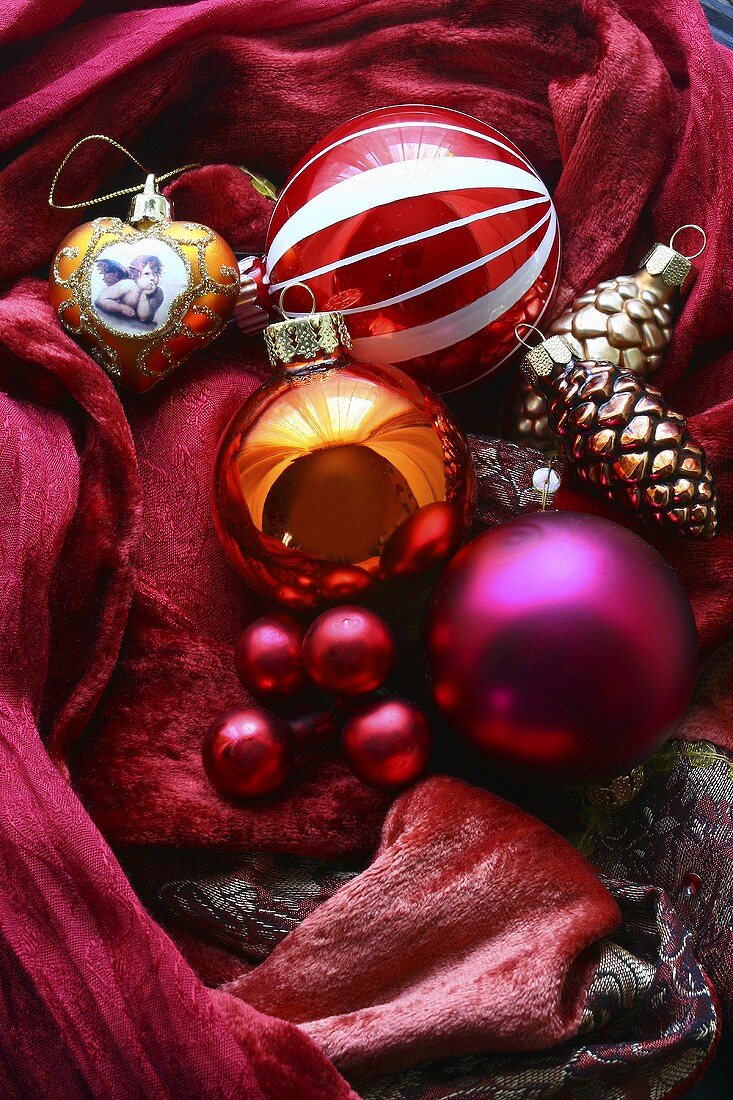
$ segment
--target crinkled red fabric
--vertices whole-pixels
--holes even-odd
[[[0,12],[0,47],[7,69],[0,87],[0,224],[3,229],[0,308],[0,547],[0,714],[2,751],[0,953],[4,973],[1,1038],[6,1095],[42,1095],[51,1077],[70,1095],[348,1096],[348,1088],[299,1030],[207,993],[133,896],[92,820],[113,840],[254,845],[330,855],[374,848],[379,838],[385,799],[363,788],[333,759],[306,768],[286,795],[254,809],[225,804],[206,786],[197,758],[206,719],[239,696],[229,660],[231,643],[254,609],[214,539],[207,508],[211,460],[219,430],[264,369],[261,346],[230,333],[143,398],[120,399],[102,372],[60,329],[47,302],[43,275],[60,239],[79,219],[78,213],[48,211],[47,197],[53,170],[73,143],[87,133],[108,132],[158,171],[193,160],[210,164],[171,188],[181,216],[209,222],[239,248],[262,246],[268,207],[235,166],[242,163],[280,182],[312,143],[348,115],[395,101],[426,101],[456,107],[490,121],[520,144],[554,189],[565,248],[560,306],[596,279],[629,268],[652,240],[691,220],[704,225],[710,239],[702,270],[681,317],[661,378],[707,448],[722,496],[722,533],[707,546],[662,546],[689,589],[705,646],[716,645],[730,629],[733,594],[731,510],[733,435],[733,286],[731,196],[733,85],[730,55],[712,42],[697,0],[289,0],[203,0],[189,4],[13,0]],[[71,201],[131,182],[120,154],[103,144],[87,146],[69,166],[59,197]],[[65,779],[69,766],[91,819]],[[39,1021],[35,1049],[27,1022]],[[491,406],[474,394],[472,410]]]
[[[77,586],[83,584],[86,560],[90,597],[104,575],[106,594],[92,650],[97,682],[113,662],[129,597],[130,536],[137,526],[137,477],[124,421],[106,419],[118,405],[111,383],[94,374],[95,411],[89,413],[83,450],[76,449],[71,426],[57,411],[24,398],[0,394],[0,497],[3,501],[0,605],[3,651],[0,666],[0,755],[3,779],[0,807],[0,872],[4,884],[0,904],[0,1091],[3,1096],[136,1097],[145,1099],[178,1095],[243,1097],[351,1095],[351,1091],[315,1047],[298,1029],[265,1017],[223,994],[214,1002],[172,944],[142,908],[82,804],[44,748],[35,723],[49,655],[49,600],[65,539],[79,543]],[[78,516],[86,514],[98,531],[97,555],[86,556]],[[47,370],[60,381],[66,374],[63,350],[44,359]],[[74,695],[76,709],[85,710],[92,680],[88,675]],[[96,450],[99,464],[92,478],[84,470]],[[12,332],[5,298],[0,315]],[[122,494],[126,504],[115,516],[113,506]],[[236,1034],[224,1021],[227,1015],[238,1021]],[[99,506],[109,503],[114,521]],[[79,392],[73,378],[67,378],[70,390]]]

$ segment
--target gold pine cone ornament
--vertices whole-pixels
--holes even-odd
[[[686,256],[672,247],[679,232],[699,227],[683,226],[672,237],[669,245],[658,243],[648,252],[636,273],[604,280],[574,300],[571,307],[553,322],[548,333],[571,337],[580,345],[583,359],[605,362],[630,371],[642,380],[646,379],[660,367],[664,352],[669,343],[679,302],[694,280],[693,257]],[[518,442],[548,452],[553,446],[549,433],[546,404],[542,392],[525,377],[513,397],[509,413],[513,436]]]

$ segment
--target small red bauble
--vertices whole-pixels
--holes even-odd
[[[406,699],[393,697],[373,702],[348,719],[344,726],[342,737],[342,746],[348,765],[356,776],[365,783],[380,788],[397,788],[413,782],[425,773],[428,767],[431,745],[430,731],[426,717],[416,705]]]
[[[382,572],[385,577],[416,576],[426,572],[440,562],[448,560],[460,546],[464,533],[464,527],[455,509],[446,502],[436,502],[427,505],[405,520],[386,544],[382,558]]]
[[[444,714],[468,740],[495,760],[560,781],[600,781],[625,772],[661,745],[689,703],[696,676],[698,641],[691,606],[673,570],[649,544],[623,527],[596,516],[550,511],[514,518],[467,545],[450,564],[440,585],[428,635],[435,701]]]
[[[285,615],[271,615],[256,619],[246,627],[235,646],[234,663],[237,674],[244,687],[257,697],[291,697],[302,692],[307,684],[301,660],[301,649],[303,637],[303,628],[297,620]]]
[[[339,696],[358,696],[374,691],[384,683],[393,665],[395,654],[394,639],[386,623],[375,613],[357,606],[340,606],[324,612],[311,625],[305,635],[302,652],[303,664],[307,674],[321,690]]]
[[[515,328],[521,322],[537,324],[553,295],[559,270],[560,249],[557,219],[548,190],[526,157],[508,138],[488,124],[449,108],[414,104],[383,107],[350,120],[321,139],[291,173],[274,208],[266,245],[267,278],[273,305],[286,285],[303,281],[312,289],[318,310],[342,310],[353,337],[355,359],[368,364],[394,363],[440,392],[453,390],[485,376],[518,349]],[[303,291],[303,310],[311,303]]]
[[[202,760],[208,778],[222,794],[237,798],[261,796],[275,791],[286,781],[292,770],[294,759],[294,738],[286,724],[274,714],[260,707],[249,707],[232,710],[220,716],[206,733],[202,747]]]

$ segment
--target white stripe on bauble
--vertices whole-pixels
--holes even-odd
[[[268,250],[267,261],[268,275],[287,251],[301,241],[324,229],[373,209],[405,199],[442,192],[475,189],[511,189],[549,197],[544,184],[538,177],[516,166],[470,157],[450,157],[394,163],[367,170],[334,185],[310,200],[292,214],[277,233]]]
[[[461,384],[447,389],[440,389],[442,394],[457,392],[479,382],[489,374],[496,370],[515,354],[520,346],[520,342],[518,340],[513,347],[496,363],[492,363],[484,373]],[[534,326],[541,327],[540,323],[546,311],[552,300],[558,282],[561,264],[561,248],[558,248],[556,265],[552,285],[540,312],[533,321]]]
[[[391,250],[428,239],[490,217],[523,209],[549,202],[545,196],[539,196],[502,205],[422,231],[352,255],[304,273],[298,276],[298,281],[306,281],[379,255]],[[291,284],[293,280],[289,279],[271,285],[270,289],[273,293]]]
[[[286,183],[278,198],[282,198],[295,180],[314,163],[332,150],[357,138],[382,131],[419,126],[422,129],[436,128],[441,130],[461,133],[489,143],[511,154],[519,159],[534,173],[535,169],[519,149],[509,144],[507,138],[503,141],[490,135],[479,132],[459,125],[437,122],[421,122],[417,120],[410,121],[404,120],[400,122],[385,123],[352,133],[330,144],[310,158]],[[418,144],[419,148],[423,144],[410,141],[410,145]]]
[[[549,257],[557,230],[556,217],[552,209],[550,220],[543,239],[536,252],[500,286],[451,314],[409,329],[353,339],[353,354],[356,359],[369,363],[397,363],[432,353],[451,346],[485,328],[514,306],[535,283]]]
[[[345,308],[340,311],[345,316],[374,311],[392,306],[429,292],[489,263],[517,247],[541,228],[552,216],[549,208],[542,218],[522,234],[493,252],[485,255],[462,266],[454,269],[428,282],[387,299],[366,305],[349,308]]]

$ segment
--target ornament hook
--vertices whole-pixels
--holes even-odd
[[[531,350],[538,345],[531,345],[521,334],[519,330],[525,329],[538,335],[541,343],[545,338],[541,330],[535,325],[527,322],[519,322],[515,327],[514,332],[516,339],[526,348]]]
[[[557,452],[553,451],[548,455],[547,466],[537,469],[533,476],[533,488],[541,493],[541,511],[547,511],[549,499],[558,490],[560,483],[560,478],[556,469],[558,458]]]
[[[303,315],[302,314],[290,313],[284,306],[284,299],[286,292],[296,287],[300,287],[306,290],[310,296],[312,304],[310,314],[316,313],[317,309],[315,296],[310,286],[303,282],[294,281],[287,284],[281,291],[278,302],[278,307],[281,314],[287,319],[293,319]]]
[[[707,235],[704,229],[700,226],[691,222],[690,224],[685,224],[677,228],[673,233],[669,241],[669,247],[674,249],[674,242],[678,235],[685,230],[695,230],[701,235],[702,243],[698,251],[688,255],[681,253],[687,260],[692,260],[700,256],[707,246]]]

